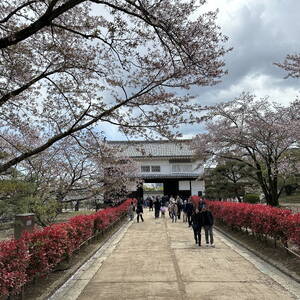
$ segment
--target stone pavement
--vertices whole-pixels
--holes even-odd
[[[165,219],[153,219],[154,212],[144,211],[145,222],[128,224],[122,235],[117,239],[83,271],[78,275],[74,286],[52,299],[70,299],[87,300],[102,299],[199,299],[215,299],[219,300],[228,299],[253,299],[287,300],[296,298],[280,285],[268,276],[257,269],[255,265],[251,263],[226,243],[219,234],[215,234],[215,248],[198,247],[194,243],[192,230],[180,220],[173,224],[167,215]],[[204,233],[202,233],[202,244],[204,244]]]

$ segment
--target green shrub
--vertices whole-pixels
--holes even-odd
[[[244,198],[244,202],[251,203],[256,203],[260,202],[260,199],[259,194],[258,194],[248,193],[250,194],[245,194]]]

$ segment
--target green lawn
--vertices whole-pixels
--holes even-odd
[[[79,215],[87,215],[97,212],[94,210],[82,210],[78,211],[71,211],[65,212],[61,214],[56,218],[55,223],[64,222],[73,217]]]
[[[286,203],[300,203],[300,192],[298,192],[289,196],[284,195],[279,198],[279,202],[283,204]]]

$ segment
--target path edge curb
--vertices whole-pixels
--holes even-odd
[[[95,253],[101,249],[108,240],[117,232],[129,222],[127,218],[125,216],[124,220],[121,220],[120,225],[115,227],[109,232],[107,234],[104,239],[100,241],[98,247],[97,247],[87,255],[84,259],[80,261],[70,268],[70,270],[63,275],[62,276],[59,280],[54,281],[49,287],[49,289],[40,296],[34,299],[39,300],[46,300],[50,298],[59,288],[63,286],[63,284],[77,272],[81,267],[83,265],[89,260],[92,258]]]
[[[262,254],[256,250],[250,247],[244,243],[240,241],[239,241],[230,235],[231,234],[226,232],[218,226],[214,226],[215,229],[235,243],[244,248],[261,259],[265,262],[269,264],[284,274],[292,279],[298,283],[300,283],[300,277],[296,275],[293,271],[291,271],[277,263],[277,262]]]

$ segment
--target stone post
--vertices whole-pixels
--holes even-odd
[[[16,239],[20,238],[24,231],[25,232],[29,232],[33,231],[35,223],[34,214],[32,213],[29,213],[25,214],[19,214],[15,215],[14,234],[15,239]]]

